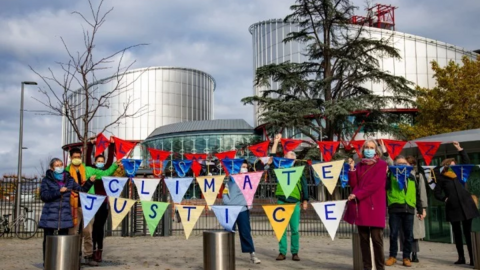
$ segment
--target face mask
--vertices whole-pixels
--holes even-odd
[[[83,161],[79,158],[74,158],[76,159],[72,159],[72,164],[75,166],[79,166],[82,162]]]
[[[373,158],[375,155],[375,149],[364,149],[364,156],[367,158]]]
[[[65,174],[61,173],[54,172],[54,176],[57,181],[63,181],[64,179],[64,175]]]
[[[248,169],[246,168],[241,168],[240,173],[247,173],[248,171]]]
[[[102,168],[104,167],[105,163],[103,163],[97,162],[96,165],[96,167],[101,169]]]
[[[54,170],[54,172],[58,174],[62,174],[64,171],[64,167],[55,167]]]

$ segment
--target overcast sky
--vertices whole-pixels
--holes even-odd
[[[253,125],[253,108],[241,105],[240,98],[252,94],[252,40],[248,28],[251,24],[271,18],[284,18],[294,0],[161,0],[152,1],[107,0],[104,4],[105,8],[115,7],[99,35],[97,42],[97,55],[104,55],[135,43],[149,43],[150,45],[132,51],[128,58],[137,60],[134,68],[153,66],[177,66],[199,69],[212,75],[218,84],[215,93],[215,118],[243,118]],[[87,12],[87,0],[46,0],[42,1],[20,0],[0,0],[0,139],[0,152],[3,160],[0,164],[0,174],[16,172],[17,164],[20,94],[20,82],[28,80],[41,81],[29,70],[28,64],[43,72],[49,67],[55,68],[55,61],[65,61],[67,56],[60,41],[62,36],[71,48],[78,49],[82,41],[82,24],[78,17],[71,15],[72,11]],[[480,1],[476,0],[383,0],[383,4],[393,4],[399,7],[396,11],[397,30],[446,42],[470,49],[480,49],[480,31],[478,27],[478,15],[480,11]],[[28,147],[23,156],[24,171],[29,175],[36,173],[40,162],[48,156],[61,156],[61,118],[26,112],[24,116],[24,146]],[[31,98],[38,95],[37,87],[27,86],[25,93],[25,110],[41,109],[41,104]],[[357,13],[363,15],[364,1],[354,0],[360,8]]]

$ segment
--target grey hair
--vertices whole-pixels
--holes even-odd
[[[378,144],[375,139],[371,138],[367,138],[369,139],[366,139],[360,150],[360,154],[364,155],[363,154],[365,148],[368,143],[373,143],[375,146],[375,151],[377,155],[377,156],[381,157],[383,153],[382,152]]]
[[[297,157],[295,152],[293,151],[289,151],[289,153],[288,151],[286,155],[291,154],[293,155],[296,160],[296,156]]]
[[[403,159],[407,160],[405,156],[401,155],[399,155],[395,157],[394,160],[395,161],[400,160],[398,159]],[[407,162],[408,164],[408,161]]]
[[[52,168],[53,170],[54,166],[53,168],[54,163],[58,161],[62,162],[63,165],[63,161],[61,159],[57,158],[53,158],[50,162],[49,164],[50,168]]]

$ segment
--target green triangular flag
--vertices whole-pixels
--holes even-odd
[[[156,228],[159,222],[164,214],[165,211],[169,205],[169,203],[150,201],[141,201],[143,213],[151,236],[153,236]]]
[[[288,198],[294,189],[303,172],[305,166],[298,166],[300,167],[295,167],[279,169],[274,169],[277,179],[280,185],[278,186],[277,184],[277,189],[279,189],[282,191],[286,198]]]

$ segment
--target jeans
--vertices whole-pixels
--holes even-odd
[[[403,251],[403,258],[406,259],[406,258],[410,259],[412,249],[413,235],[413,229],[414,215],[409,213],[389,213],[390,238],[390,257],[396,258],[398,251],[398,238],[400,229],[402,229],[404,234]]]
[[[364,269],[372,269],[372,264],[370,242],[370,237],[372,240],[375,264],[377,270],[384,270],[384,265],[385,259],[384,261],[383,240],[383,228],[373,227],[357,226],[358,231],[360,238],[360,244],[362,253],[362,257]]]
[[[98,250],[103,250],[104,230],[105,224],[108,217],[109,212],[108,211],[108,206],[107,202],[104,202],[100,207],[95,215],[95,218],[93,224],[92,236],[93,244],[93,250],[100,249]]]
[[[299,236],[300,214],[300,203],[296,203],[296,205],[293,213],[289,222],[291,234],[291,250],[290,250],[292,254],[298,254],[299,250]],[[287,229],[286,229],[279,243],[279,252],[284,255],[288,254],[287,253],[287,245],[288,247],[287,238]],[[278,200],[277,204],[289,204],[282,201]]]
[[[461,227],[463,227],[463,235],[465,238],[470,259],[473,260],[472,251],[471,235],[472,219],[471,219],[460,222],[451,222],[452,228],[453,233],[457,251],[459,258],[465,258],[464,251],[462,235],[462,231]]]
[[[54,233],[56,229],[48,228],[44,228],[44,232],[43,247],[43,260],[45,263],[45,256],[46,242],[47,236],[55,235],[54,234]],[[69,230],[67,229],[62,229],[58,230],[58,235],[68,235]]]
[[[255,252],[255,250],[251,233],[250,217],[249,210],[245,210],[247,211],[240,212],[235,223],[234,228],[236,228],[238,224],[239,237],[240,237],[242,253],[250,253]]]

